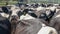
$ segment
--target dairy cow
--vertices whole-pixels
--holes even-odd
[[[60,21],[60,10],[59,10],[57,11],[56,12],[54,16],[53,16],[51,20],[49,25],[52,27],[54,27],[58,32],[58,34],[60,33],[60,28],[59,30],[60,26],[58,25],[60,25],[59,21],[60,23],[59,19]]]
[[[1,14],[0,16],[0,34],[11,34],[11,24],[9,20],[5,17],[4,18]]]

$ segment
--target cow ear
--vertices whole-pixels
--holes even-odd
[[[4,7],[3,5],[2,10],[4,13],[8,13],[8,11],[7,7]]]
[[[22,13],[24,12],[19,11],[17,13],[19,17],[24,14]]]

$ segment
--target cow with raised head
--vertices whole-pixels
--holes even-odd
[[[58,32],[58,34],[60,34],[60,25],[59,27],[60,23],[60,10],[56,10],[56,13],[55,14],[50,21],[50,22],[49,26],[54,27]]]

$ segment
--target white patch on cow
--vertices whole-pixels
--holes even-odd
[[[47,27],[42,27],[37,34],[50,34],[48,33],[52,32],[52,34],[58,34],[56,30],[57,29],[51,28],[53,27],[45,26]]]
[[[38,7],[36,10],[38,11],[46,9],[43,7]]]
[[[2,16],[8,18],[9,16],[9,14],[1,13],[0,13]]]
[[[20,20],[26,20],[31,19],[35,19],[35,18],[27,14],[24,16],[23,14],[20,18]]]
[[[54,6],[59,6],[59,4],[54,4]]]
[[[46,11],[46,14],[49,15],[50,13],[50,11]]]
[[[32,13],[32,11],[28,11],[28,13]]]
[[[56,9],[56,13],[60,10],[60,9]]]
[[[46,25],[42,23],[42,27],[45,27]]]
[[[60,14],[55,17],[56,18],[60,17]]]
[[[20,7],[14,6],[12,8],[11,6],[12,14],[13,15],[17,15],[17,13],[20,9],[18,8]]]
[[[50,10],[54,11],[56,8],[55,6],[51,7],[50,6]]]
[[[50,9],[50,7],[46,7],[46,9]]]
[[[53,4],[56,5],[60,5],[58,4]]]

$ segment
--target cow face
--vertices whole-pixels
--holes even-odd
[[[16,6],[12,6],[11,9],[12,13],[10,17],[10,21],[15,22],[17,22],[19,19],[19,15],[20,11],[19,13],[20,9],[20,8]]]

